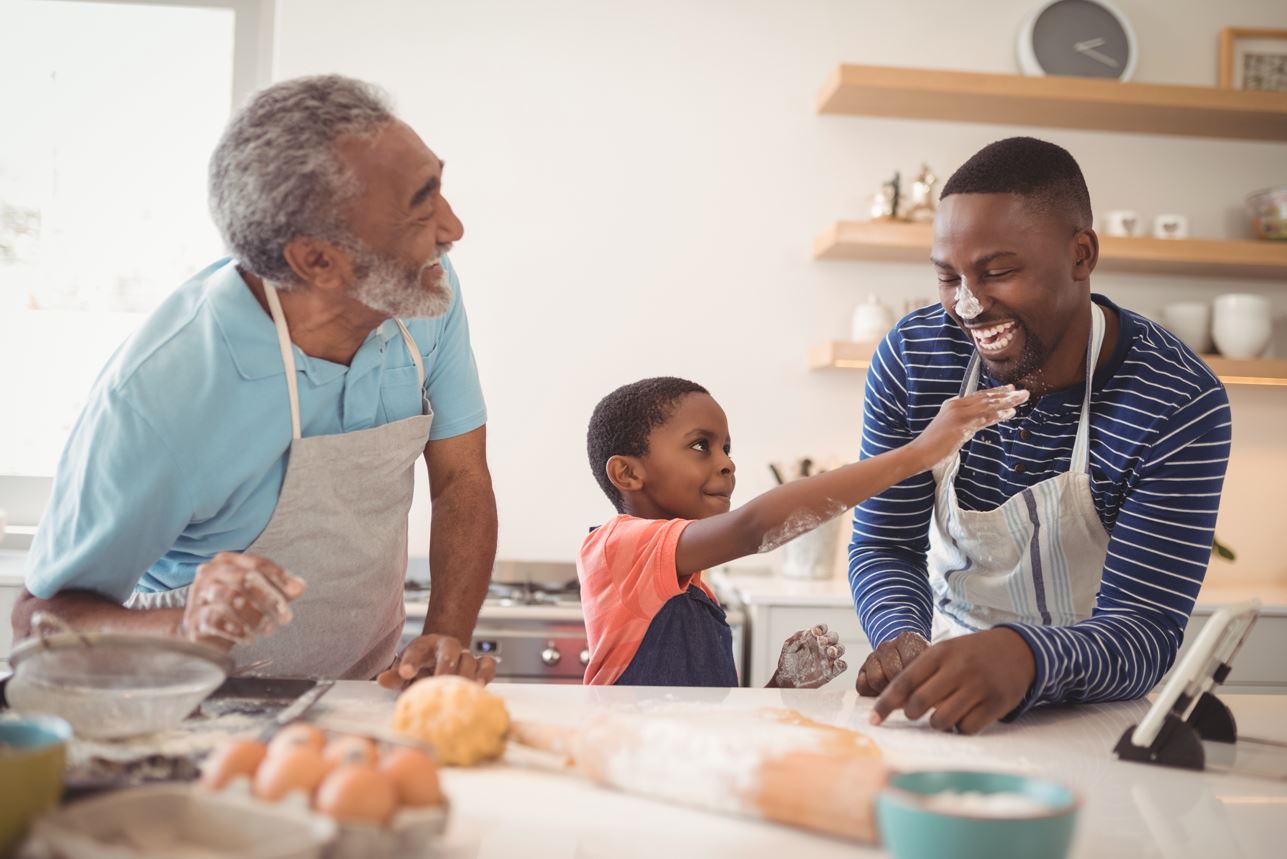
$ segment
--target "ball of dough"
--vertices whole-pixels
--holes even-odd
[[[509,716],[501,698],[489,692],[479,683],[454,676],[435,676],[419,680],[406,689],[397,700],[393,717],[393,730],[432,745],[442,763],[452,765],[470,765],[499,756],[503,752],[509,724]]]

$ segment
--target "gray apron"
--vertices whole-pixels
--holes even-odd
[[[424,366],[417,345],[402,322],[395,320],[417,369],[422,396],[422,414],[369,429],[333,435],[302,438],[294,349],[275,288],[265,283],[266,296],[277,332],[288,388],[293,433],[286,472],[276,508],[263,532],[244,552],[266,558],[306,581],[307,591],[292,602],[293,620],[264,637],[232,649],[231,654],[239,665],[268,660],[261,673],[282,676],[370,679],[393,662],[401,636],[404,621],[403,586],[406,573],[408,515],[413,495],[415,463],[427,444],[433,413],[423,394]],[[133,593],[126,607],[143,609],[185,606],[188,586],[162,593]]]
[[[1107,554],[1108,536],[1096,510],[1089,484],[1089,423],[1092,380],[1105,329],[1102,309],[1092,303],[1092,323],[1087,352],[1086,385],[1069,471],[1026,488],[992,511],[965,510],[958,502],[954,483],[960,467],[960,452],[933,469],[936,491],[928,564],[929,578],[935,601],[932,636],[935,641],[1007,623],[1065,627],[1092,616]],[[974,353],[961,388],[962,397],[976,391],[979,379],[979,355]]]

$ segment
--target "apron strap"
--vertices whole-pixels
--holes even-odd
[[[266,297],[277,333],[283,364],[285,368],[291,411],[293,439],[301,439],[301,424],[295,361],[293,355],[293,347],[276,288],[264,281]],[[402,321],[395,320],[417,370],[419,387],[423,390],[425,376],[422,356],[414,339]]]
[[[406,346],[417,369],[418,375],[419,386],[423,389],[425,378],[423,362],[422,357],[419,352],[417,344],[404,323],[400,320],[395,319],[396,324],[400,330]]]
[[[1087,472],[1089,465],[1089,432],[1091,397],[1095,367],[1105,334],[1105,323],[1103,311],[1092,301],[1092,323],[1087,352],[1085,386],[1085,390],[1075,443],[1070,463],[1070,473]]]
[[[293,357],[293,347],[277,292],[274,286],[264,280],[265,293],[276,330],[286,377],[291,411],[292,429],[292,438],[296,440],[301,439],[301,424],[295,361]]]

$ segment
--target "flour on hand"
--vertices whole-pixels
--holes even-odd
[[[793,633],[784,643],[775,675],[776,685],[781,688],[818,688],[846,671],[847,665],[842,658],[845,651],[844,645],[840,644],[838,633],[828,630],[824,623],[811,628]]]

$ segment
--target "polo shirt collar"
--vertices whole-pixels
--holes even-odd
[[[209,276],[206,287],[207,300],[216,323],[240,375],[247,380],[257,380],[283,375],[284,371],[276,329],[270,316],[260,305],[239,272],[235,260],[230,257]],[[345,374],[349,368],[343,365],[307,355],[293,345],[297,367],[315,385],[327,384]],[[374,344],[378,349],[399,333],[395,322],[388,319],[368,335],[359,352]]]

